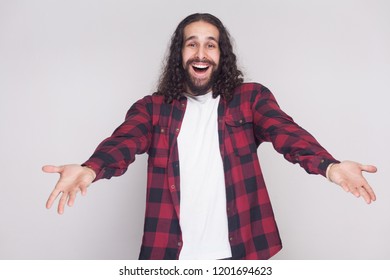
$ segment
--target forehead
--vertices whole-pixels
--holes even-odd
[[[198,21],[188,24],[184,29],[184,33],[183,40],[185,41],[189,39],[209,40],[212,39],[217,41],[218,43],[219,39],[219,32],[216,26],[213,25],[204,21]]]

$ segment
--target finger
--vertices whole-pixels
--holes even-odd
[[[376,200],[376,196],[375,193],[369,184],[367,184],[363,186],[365,190],[369,196],[372,201],[375,201]]]
[[[62,172],[63,168],[62,166],[46,165],[42,167],[42,171],[48,173],[58,173]]]
[[[74,200],[75,202],[77,192],[71,192],[69,195],[68,203],[67,203],[69,207],[72,207],[74,204]]]
[[[88,184],[81,184],[80,187],[81,195],[85,196],[87,193]]]
[[[367,171],[365,172],[373,173],[377,172],[377,167],[372,165],[360,165],[362,171]]]
[[[370,195],[363,186],[360,190],[361,194],[361,195],[367,204],[370,204],[372,200]]]
[[[360,197],[360,187],[361,186],[357,187],[350,184],[344,183],[342,185],[343,189],[347,191],[348,192],[349,192],[356,197]]]
[[[358,196],[359,198],[361,194],[361,190],[358,188],[354,188],[352,191],[352,193],[354,196],[358,198]]]
[[[59,214],[63,214],[64,212],[64,208],[66,204],[66,202],[68,198],[68,193],[62,193],[62,195],[59,201],[58,208],[58,212]]]
[[[52,193],[50,195],[46,203],[46,208],[49,209],[50,209],[52,205],[57,198],[58,196],[58,195],[62,192],[56,189],[54,189]]]
[[[361,188],[359,188],[359,189],[364,191],[370,198],[370,202],[371,200],[375,201],[376,200],[376,196],[372,188],[368,182],[364,177],[363,180]]]
[[[55,186],[47,201],[46,206],[47,209],[50,209],[52,205],[57,198],[60,194],[64,188],[63,184],[59,181],[58,181]]]

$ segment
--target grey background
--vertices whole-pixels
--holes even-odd
[[[283,242],[284,248],[274,259],[390,259],[390,234],[389,145],[390,141],[389,94],[388,84],[390,76],[390,2],[384,0],[270,1],[261,0],[229,1],[107,1],[100,0],[66,1],[8,1],[0,0],[0,168],[2,176],[0,187],[0,259],[137,259],[142,234],[146,178],[146,155],[140,156],[123,177],[100,181],[90,187],[86,197],[78,196],[75,206],[67,209],[63,216],[58,216],[55,209],[45,210],[45,202],[57,179],[57,175],[41,173],[40,167],[45,164],[80,163],[87,159],[101,140],[110,134],[122,121],[129,106],[138,99],[154,91],[170,37],[180,20],[192,12],[211,12],[222,20],[232,35],[239,61],[248,81],[261,82],[272,90],[283,109],[312,134],[339,160],[349,159],[378,165],[379,173],[366,175],[378,195],[378,201],[369,206],[319,176],[308,175],[299,166],[288,163],[267,143],[258,150]]]

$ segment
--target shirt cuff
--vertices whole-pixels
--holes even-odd
[[[81,164],[81,166],[87,167],[91,169],[95,172],[96,176],[94,180],[93,179],[93,183],[102,178],[102,169],[98,165],[91,161],[86,161],[85,163]]]
[[[319,166],[319,170],[323,171],[320,173],[327,178],[328,178],[328,171],[331,165],[338,163],[340,163],[341,162],[335,159],[324,158],[322,159],[321,160]]]

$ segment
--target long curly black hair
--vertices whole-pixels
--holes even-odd
[[[182,96],[186,89],[186,84],[185,71],[182,64],[182,53],[184,28],[191,23],[201,21],[207,22],[217,27],[219,34],[220,62],[219,63],[220,70],[216,80],[212,87],[212,90],[214,98],[220,95],[228,101],[231,100],[234,89],[243,82],[243,73],[238,69],[236,56],[233,52],[233,48],[230,39],[230,35],[220,20],[216,17],[207,13],[197,13],[189,16],[180,22],[172,36],[169,50],[169,54],[166,59],[163,71],[160,78],[156,95],[164,95],[166,103],[171,103],[174,99],[178,99]]]

